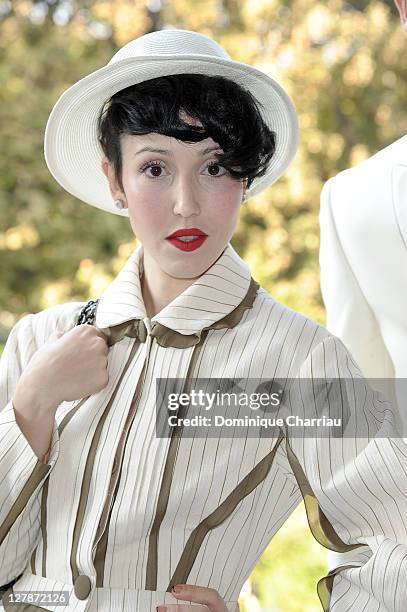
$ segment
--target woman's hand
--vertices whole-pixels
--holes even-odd
[[[86,397],[103,389],[108,383],[108,347],[105,335],[95,327],[87,324],[76,326],[68,332],[59,331],[52,334],[46,343],[35,352],[19,379],[12,400],[17,423],[20,429],[39,460],[44,463],[48,462],[54,422],[55,413],[61,401],[71,401]]]
[[[107,368],[109,350],[106,337],[98,328],[88,324],[83,324],[74,327],[65,333],[61,331],[57,332],[41,347],[34,353],[18,382],[14,398],[16,404],[32,403],[34,397],[38,405],[55,410],[62,401],[74,401],[98,392],[108,385],[109,378]],[[29,392],[30,397],[28,402],[23,400]]]
[[[177,585],[172,589],[171,594],[180,600],[186,600],[190,602],[193,602],[207,606],[209,612],[228,612],[228,608],[226,606],[224,601],[219,594],[217,590],[211,588],[185,584],[187,585]],[[166,612],[167,609],[165,605],[156,607],[157,612]],[[191,607],[191,612],[195,609],[192,605]],[[238,612],[239,608],[237,608],[237,612]]]

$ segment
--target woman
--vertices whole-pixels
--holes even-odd
[[[254,68],[232,61],[218,44],[201,34],[182,30],[167,30],[146,35],[122,47],[107,65],[76,83],[61,96],[49,117],[45,139],[46,159],[51,172],[63,187],[83,201],[108,212],[127,216],[141,244],[103,295],[96,302],[63,304],[22,318],[11,331],[1,363],[0,540],[0,585],[19,579],[2,596],[5,611],[18,607],[9,601],[23,591],[42,591],[42,598],[25,604],[24,610],[171,610],[177,601],[217,612],[237,610],[238,593],[267,545],[303,496],[313,534],[323,545],[344,554],[344,563],[317,586],[325,610],[402,610],[406,596],[407,524],[406,445],[395,436],[393,408],[370,389],[343,344],[318,324],[280,304],[252,279],[249,268],[230,245],[242,201],[272,184],[289,165],[297,145],[297,122],[291,101],[276,82]],[[302,425],[293,434],[288,418],[272,426],[269,432],[234,427],[188,429],[187,418],[195,415],[192,397],[195,383],[209,380],[221,385],[227,380],[246,389],[247,380],[266,379],[276,385],[279,407],[262,411],[292,418],[339,417],[340,433],[331,428],[322,436],[310,435]],[[168,422],[168,387],[189,394],[190,404],[179,401],[174,421]],[[236,414],[221,407],[219,416]],[[329,381],[329,397],[320,381]]]

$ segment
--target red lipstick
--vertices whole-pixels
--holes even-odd
[[[183,251],[193,251],[200,247],[206,239],[208,235],[197,228],[182,228],[174,232],[166,238],[172,245],[179,249]]]

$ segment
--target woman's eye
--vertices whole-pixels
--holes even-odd
[[[150,178],[159,178],[162,176],[162,172],[164,168],[164,164],[161,163],[157,161],[153,161],[146,164],[140,169],[140,172],[145,174]]]
[[[224,167],[217,163],[209,163],[207,167],[208,170],[210,175],[214,177],[222,176],[227,173],[227,171]]]

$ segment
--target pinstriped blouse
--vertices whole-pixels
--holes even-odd
[[[107,612],[113,610],[150,612],[156,605],[177,602],[170,592],[173,583],[190,583],[217,589],[231,612],[235,610],[241,588],[275,533],[304,497],[311,531],[320,543],[342,554],[342,563],[317,585],[324,610],[364,612],[405,611],[407,599],[407,444],[395,435],[393,408],[368,385],[344,344],[319,324],[279,303],[253,280],[248,267],[229,243],[219,258],[198,280],[150,320],[146,313],[139,284],[143,249],[138,247],[100,299],[94,323],[109,336],[108,386],[92,396],[58,405],[47,464],[39,461],[16,423],[12,399],[19,377],[34,353],[58,327],[69,331],[76,323],[84,302],[67,303],[25,316],[12,328],[1,360],[0,385],[0,586],[22,575],[13,586],[15,591],[69,591],[69,604],[31,603],[15,608],[3,594],[3,609]],[[345,377],[348,383],[333,412],[347,412],[359,438],[291,438],[287,430],[277,430],[274,437],[185,437],[181,427],[175,427],[168,439],[155,436],[155,378],[180,378],[189,381],[199,377],[287,379]],[[315,398],[310,390],[300,399],[304,416],[314,411]],[[357,393],[352,382],[362,382]]]

